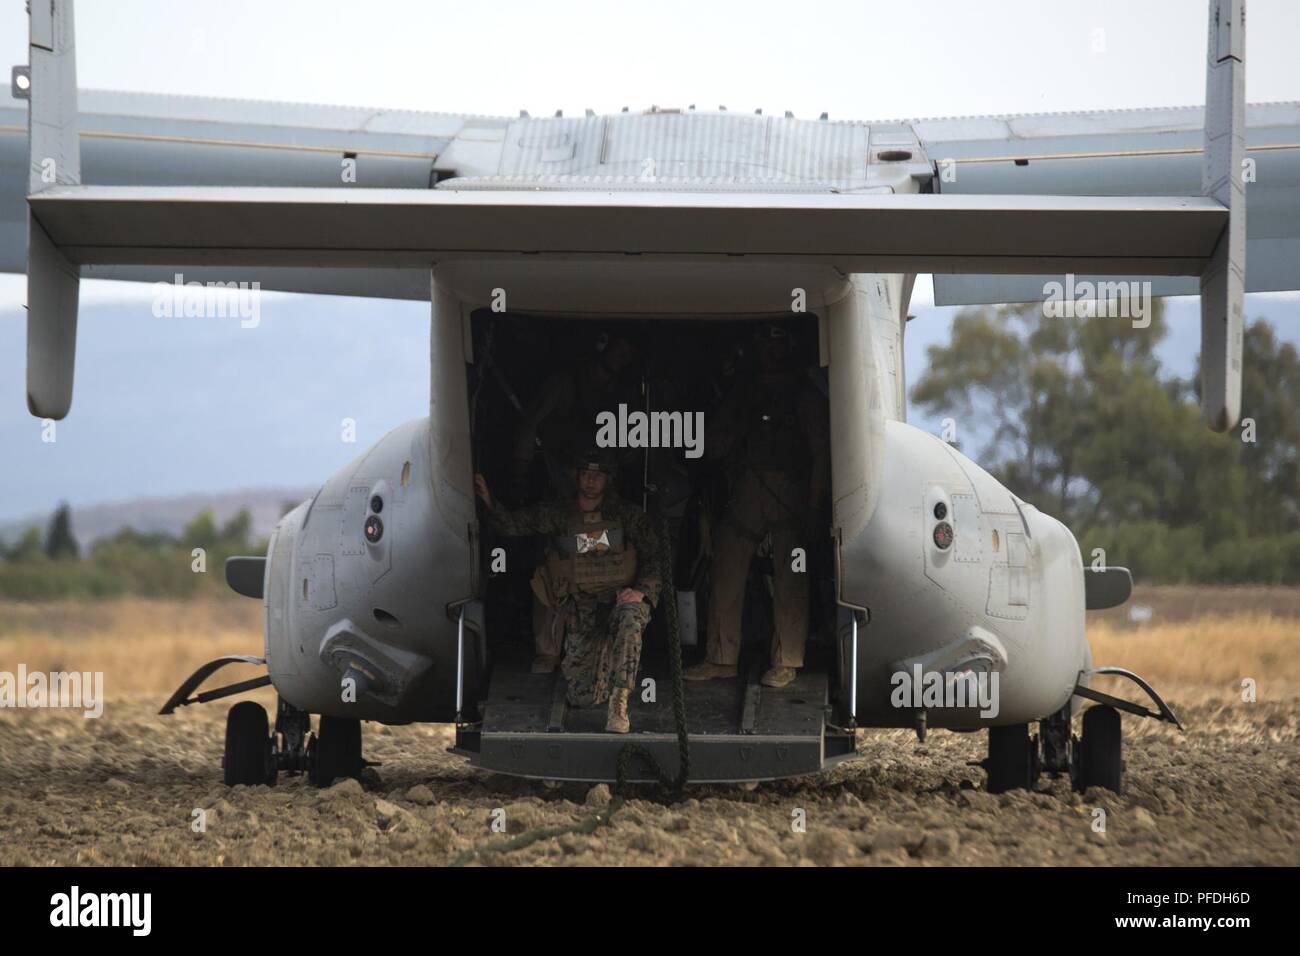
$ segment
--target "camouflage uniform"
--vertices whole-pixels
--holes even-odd
[[[546,502],[511,511],[497,507],[487,513],[491,528],[505,536],[545,535],[552,539],[552,556],[577,526],[592,525],[609,531],[611,538],[618,538],[636,550],[635,571],[628,584],[599,587],[593,590],[562,589],[564,593],[555,595],[565,628],[565,655],[561,667],[568,683],[567,697],[572,705],[583,707],[605,704],[613,689],[635,689],[644,631],[665,579],[657,538],[644,511],[608,492],[599,510],[584,517],[575,500]],[[643,592],[648,603],[615,604],[617,594],[625,586]],[[574,555],[574,564],[581,568],[600,560],[606,552]]]
[[[598,412],[616,409],[621,401],[635,406],[639,394],[634,383],[620,378],[621,369],[606,369],[604,378],[594,375],[593,361],[584,361],[551,374],[525,409],[514,437],[511,490],[518,499],[526,498],[531,468],[539,445],[547,476],[547,495],[562,499],[571,492],[573,485],[573,461],[593,444]],[[562,622],[558,620],[556,610],[533,599],[534,650],[538,658],[553,661],[561,656]]]

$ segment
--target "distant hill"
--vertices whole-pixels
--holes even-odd
[[[316,488],[260,488],[209,494],[197,493],[170,497],[142,498],[72,507],[72,528],[78,542],[83,548],[128,526],[140,532],[162,532],[178,536],[187,523],[203,510],[210,508],[219,524],[228,521],[242,509],[248,509],[252,517],[253,538],[258,539],[269,535],[285,510],[314,494]],[[27,518],[0,522],[0,540],[11,543],[33,524],[45,530],[50,514],[34,514]]]
[[[43,525],[59,500],[71,503],[77,535],[87,539],[127,522],[176,528],[210,499],[202,497],[163,498],[194,488],[314,489],[394,427],[429,413],[429,306],[425,303],[266,293],[259,326],[243,329],[238,319],[163,319],[152,316],[149,284],[85,282],[78,329],[77,378],[71,415],[58,423],[57,441],[45,442],[43,424],[27,412],[25,389],[26,326],[24,309],[4,302],[6,287],[14,299],[26,294],[19,277],[0,277],[0,535],[32,519]],[[956,310],[918,304],[907,327],[905,356],[908,384],[918,381],[928,366],[927,346],[947,344]],[[1158,352],[1167,369],[1185,377],[1193,375],[1200,334],[1197,300],[1188,298],[1169,301],[1170,333]],[[1300,297],[1248,297],[1247,315],[1269,317],[1281,337],[1300,344]],[[146,497],[179,504],[137,507],[100,522],[94,501],[141,501]],[[273,490],[258,515],[257,528],[266,530],[279,499]],[[911,420],[921,428],[938,432],[942,415],[932,420],[914,409]],[[343,421],[355,422],[355,443],[341,440]]]
[[[26,313],[0,310],[0,527],[53,509],[59,501],[68,501],[76,512],[92,503],[185,495],[195,489],[314,489],[394,427],[429,414],[429,304],[266,294],[259,327],[244,329],[237,320],[156,318],[150,313],[150,286],[140,284],[132,301],[83,302],[77,329],[77,377],[71,414],[57,425],[57,441],[45,442],[41,421],[28,414],[25,395]],[[355,443],[342,439],[344,419],[355,423]]]

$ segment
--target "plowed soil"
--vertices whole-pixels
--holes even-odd
[[[1187,729],[1125,717],[1125,793],[1073,792],[1064,778],[1043,777],[1035,790],[991,796],[981,767],[986,735],[933,732],[923,745],[908,731],[860,732],[857,758],[817,776],[742,787],[699,786],[674,803],[652,788],[636,789],[607,822],[588,833],[563,833],[505,852],[500,844],[539,828],[581,826],[609,805],[608,787],[526,781],[482,773],[448,751],[453,735],[447,726],[365,727],[365,756],[383,765],[322,791],[298,777],[282,775],[277,786],[225,788],[220,769],[227,701],[185,708],[166,718],[155,713],[163,699],[197,665],[219,654],[260,652],[260,606],[255,602],[114,602],[0,606],[0,671],[101,671],[107,700],[102,718],[88,719],[72,709],[0,709],[0,865],[95,864],[141,865],[354,864],[609,865],[1300,864],[1300,619],[1288,612],[1294,593],[1200,588],[1211,612],[1184,620],[1159,609],[1183,606],[1175,589],[1150,589],[1134,597],[1157,611],[1142,621],[1096,620],[1089,629],[1096,661],[1137,669],[1169,697]],[[238,681],[258,672],[233,666],[213,681]],[[252,696],[272,709],[274,694],[261,690]]]

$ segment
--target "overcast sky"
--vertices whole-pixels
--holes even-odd
[[[700,2],[415,2],[196,0],[82,0],[77,5],[77,69],[81,87],[510,115],[524,108],[536,115],[691,105],[867,120],[998,113],[1191,105],[1203,103],[1207,7],[1205,0],[927,0],[923,2]],[[173,472],[159,456],[152,487],[142,487],[132,454],[129,412],[86,408],[93,397],[85,370],[130,353],[128,322],[110,339],[96,323],[125,301],[148,308],[149,289],[97,282],[84,282],[77,404],[66,426],[71,437],[79,414],[100,440],[124,450],[87,473],[18,438],[38,434],[22,402],[21,305],[26,299],[23,276],[0,276],[0,438],[16,466],[0,470],[0,519],[29,513],[67,497],[76,502],[255,485],[316,484],[357,450],[331,448],[329,461],[302,454],[263,456],[264,466],[240,481],[220,467],[220,449],[206,462],[191,436],[222,433],[220,420],[204,421],[199,410],[172,434],[156,433],[151,447],[172,450]],[[1250,0],[1247,48],[1249,101],[1300,100],[1300,0]],[[286,321],[317,312],[322,335],[343,342],[381,318],[404,362],[428,340],[420,304],[286,297],[272,306]],[[9,0],[0,7],[0,66],[27,62],[24,3]],[[942,340],[952,316],[946,309],[909,326],[909,371],[915,377],[925,341]],[[401,393],[376,429],[422,414],[427,369]],[[164,359],[199,383],[212,373],[203,350],[179,343]],[[929,299],[928,283],[920,283],[918,308]],[[219,416],[221,395],[213,394],[211,415]],[[351,356],[339,348],[340,375]],[[297,394],[287,378],[281,393]]]
[[[1207,4],[1202,0],[965,0],[805,2],[662,0],[655,2],[362,2],[358,0],[184,0],[81,0],[76,9],[79,84],[88,87],[417,109],[507,114],[647,107],[726,104],[732,110],[794,111],[798,115],[864,119],[1197,104],[1203,102]],[[1249,0],[1249,98],[1253,101],[1300,99],[1300,5],[1293,0]],[[0,14],[0,35],[9,63],[26,62],[24,4],[9,0]]]

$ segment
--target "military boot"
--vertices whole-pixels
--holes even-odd
[[[777,665],[770,668],[761,676],[760,683],[764,686],[774,688],[784,687],[792,683],[797,675],[796,669],[791,667]]]
[[[628,705],[630,693],[628,689],[617,689],[612,691],[609,700],[607,722],[605,728],[606,732],[625,734],[630,732],[630,723],[628,713]]]

